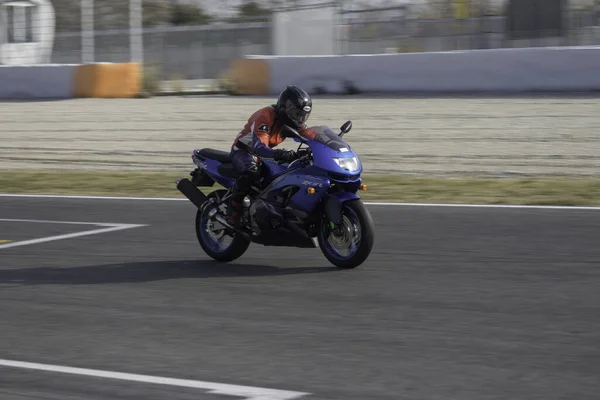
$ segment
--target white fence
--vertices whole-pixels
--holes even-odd
[[[139,6],[145,4],[140,0],[124,0],[117,3],[122,5],[122,10],[100,13],[97,0],[54,0],[58,13],[53,17],[46,7],[50,0],[0,0],[0,64],[30,65],[34,55],[36,63],[70,64],[94,62],[117,62],[140,61],[157,66],[163,79],[214,79],[225,71],[232,59],[254,54],[272,55],[278,52],[273,37],[273,24],[270,20],[246,23],[220,23],[198,26],[169,26],[140,29],[140,22],[147,11]],[[320,27],[337,41],[335,54],[378,54],[388,52],[421,52],[514,47],[600,45],[600,27],[597,27],[600,10],[573,11],[569,15],[569,32],[565,37],[536,40],[510,41],[505,40],[505,17],[476,15],[460,20],[450,18],[429,20],[405,14],[402,7],[383,11],[368,10],[364,12],[343,11],[334,27]],[[9,17],[7,11],[11,4],[30,4],[59,27],[54,37],[42,29],[31,17],[18,13],[17,18]],[[69,12],[76,17],[78,23],[69,25],[70,32],[64,32],[64,4],[69,4]],[[98,26],[108,26],[113,19],[119,19],[120,28],[98,30]],[[302,38],[293,46],[287,43],[289,55],[300,50]],[[316,41],[324,35],[317,35]]]

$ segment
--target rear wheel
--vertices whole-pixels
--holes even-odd
[[[209,218],[209,212],[216,208],[225,210],[227,205],[223,204],[219,206],[219,201],[224,197],[227,192],[226,190],[218,190],[212,192],[207,196],[209,200],[214,199],[214,203],[210,203],[202,209],[197,211],[195,223],[196,234],[199,242],[202,248],[206,254],[217,261],[226,262],[232,261],[242,256],[250,245],[250,241],[238,233],[229,234],[224,226]]]
[[[374,224],[370,214],[362,202],[358,199],[349,201],[343,204],[342,209],[342,221],[339,227],[335,227],[329,222],[327,218],[323,218],[319,230],[318,239],[321,250],[326,258],[334,265],[339,268],[346,269],[356,268],[364,262],[370,254],[374,243]]]

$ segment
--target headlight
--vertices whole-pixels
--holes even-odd
[[[350,172],[354,172],[360,169],[360,163],[358,157],[353,157],[351,158],[333,158],[334,161],[342,168]]]

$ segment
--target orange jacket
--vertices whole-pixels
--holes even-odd
[[[272,148],[282,143],[285,139],[281,134],[282,123],[276,119],[276,109],[272,106],[267,106],[256,111],[249,119],[241,132],[237,135],[232,147],[233,150],[246,150],[259,157],[264,158],[273,158],[273,153]],[[305,125],[297,131],[299,134],[310,139],[314,139],[315,133]]]

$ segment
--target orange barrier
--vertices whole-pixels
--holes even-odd
[[[74,97],[111,98],[133,98],[138,96],[141,91],[141,65],[138,63],[126,63],[122,64],[99,64],[79,65],[76,69],[74,79]]]
[[[229,71],[229,77],[233,83],[235,93],[241,95],[265,95],[269,94],[269,61],[261,59],[233,59]]]

